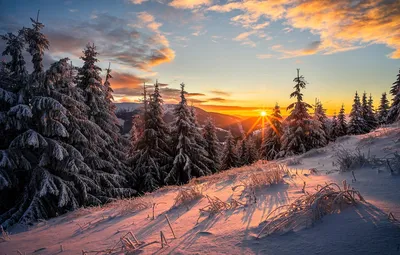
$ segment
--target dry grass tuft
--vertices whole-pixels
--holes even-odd
[[[5,242],[11,240],[10,236],[9,236],[8,232],[5,231],[1,225],[0,226],[1,235],[0,238],[0,242]]]
[[[217,197],[211,197],[207,195],[206,196],[206,197],[208,201],[208,205],[200,209],[200,213],[197,223],[201,217],[202,217],[205,212],[209,215],[213,215],[221,213],[227,210],[236,209],[240,207],[244,207],[247,205],[237,200],[232,198],[227,202],[222,201],[222,200]]]
[[[275,232],[292,230],[300,226],[306,225],[309,223],[314,223],[319,220],[324,216],[328,214],[332,214],[336,212],[340,212],[345,206],[354,205],[360,202],[366,202],[359,192],[353,189],[350,189],[350,185],[343,181],[343,189],[338,184],[334,183],[327,184],[323,186],[318,185],[316,193],[310,194],[305,194],[290,204],[279,207],[272,211],[266,218],[266,224],[262,229],[257,237],[263,234],[269,235]]]
[[[370,161],[369,156],[366,156],[357,148],[354,152],[349,149],[347,149],[343,147],[337,149],[335,153],[336,161],[335,160],[335,165],[339,166],[339,171],[343,172],[359,168],[370,165]]]
[[[246,199],[246,204],[252,204],[257,202],[256,197],[256,190],[265,187],[278,184],[284,182],[283,177],[288,175],[288,170],[285,166],[281,165],[269,165],[267,169],[260,166],[256,166],[256,169],[248,175],[241,178],[240,184],[232,187],[232,190],[235,191],[242,186],[243,189],[239,199]]]
[[[153,200],[152,198],[147,196],[142,196],[144,197],[137,197],[126,199],[117,200],[106,205],[105,208],[108,209],[115,209],[115,213],[114,216],[122,216],[139,211],[150,208],[153,206]]]
[[[203,189],[201,185],[191,185],[193,186],[186,187],[182,187],[180,188],[178,193],[174,200],[174,207],[177,207],[181,205],[185,205],[195,200],[201,199],[203,196]]]

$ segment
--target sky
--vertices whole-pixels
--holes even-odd
[[[348,113],[350,111],[355,91],[371,93],[377,105],[382,92],[388,92],[400,69],[400,1],[396,0],[231,0],[80,0],[57,1],[53,0],[0,0],[0,34],[17,31],[24,26],[30,26],[30,17],[35,18],[40,8],[39,20],[46,26],[43,31],[50,39],[50,48],[44,60],[46,66],[61,58],[69,57],[74,65],[80,66],[82,51],[87,43],[94,43],[99,53],[99,66],[106,69],[110,62],[114,78],[112,82],[116,102],[139,102],[141,95],[143,83],[153,84],[157,79],[162,85],[162,94],[166,103],[175,103],[179,98],[179,84],[184,81],[189,103],[210,111],[246,116],[258,115],[262,109],[269,111],[277,102],[284,110],[293,100],[289,96],[293,89],[297,67],[308,83],[303,93],[305,101],[312,103],[318,98],[330,114],[339,110],[343,102]],[[0,51],[4,50],[4,43],[0,41]]]

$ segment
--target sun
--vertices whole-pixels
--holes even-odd
[[[260,115],[263,117],[265,117],[267,114],[267,112],[265,111],[261,111]]]

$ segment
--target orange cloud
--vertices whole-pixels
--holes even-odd
[[[400,5],[398,0],[366,0],[360,1],[338,0],[305,0],[301,1],[289,0],[279,0],[267,1],[247,0],[249,1],[231,2],[221,5],[215,5],[208,8],[209,11],[226,12],[230,12],[234,10],[239,10],[244,13],[233,19],[241,21],[245,28],[249,23],[256,24],[262,18],[267,18],[272,20],[283,19],[284,23],[294,28],[308,30],[312,33],[320,36],[321,43],[318,47],[307,49],[289,50],[280,48],[277,50],[283,54],[282,58],[287,58],[293,56],[300,56],[309,55],[317,53],[330,54],[361,48],[371,44],[383,44],[395,50],[390,55],[391,58],[400,58]]]
[[[198,7],[211,5],[212,1],[210,0],[173,0],[169,5],[176,8],[183,9],[189,9],[198,8]]]

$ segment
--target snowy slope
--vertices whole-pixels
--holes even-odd
[[[238,199],[240,191],[231,189],[255,171],[266,170],[275,163],[288,165],[293,176],[285,177],[285,183],[258,189],[256,193],[257,203],[246,207],[240,207],[209,217],[205,215],[198,221],[200,209],[205,207],[208,203],[204,197],[189,204],[174,207],[174,200],[180,187],[167,187],[140,198],[141,204],[155,204],[155,218],[152,220],[152,208],[141,209],[136,201],[119,201],[100,208],[82,209],[39,224],[27,231],[18,232],[17,227],[10,236],[10,240],[0,243],[0,254],[17,254],[16,250],[28,254],[82,254],[82,250],[89,251],[98,251],[113,247],[121,237],[130,231],[141,241],[148,245],[135,252],[125,254],[400,254],[400,223],[387,218],[389,211],[400,220],[400,176],[391,174],[387,169],[375,169],[368,166],[353,170],[357,181],[352,183],[353,176],[351,172],[340,173],[334,169],[335,153],[339,148],[345,148],[355,152],[357,148],[370,157],[383,157],[392,152],[400,151],[400,127],[391,126],[366,135],[344,137],[324,148],[311,151],[304,155],[267,164],[261,164],[230,170],[216,175],[198,179],[205,195],[215,196],[224,201],[234,198]],[[256,239],[267,215],[278,206],[292,202],[304,193],[301,190],[306,181],[306,191],[313,192],[318,184],[334,182],[340,183],[344,180],[362,193],[367,203],[344,209],[339,213],[325,216],[321,221],[307,227],[284,233],[276,233]],[[160,248],[160,230],[165,234],[170,247]],[[165,217],[167,213],[177,238],[174,239]],[[317,170],[318,175],[310,173],[313,168]]]

